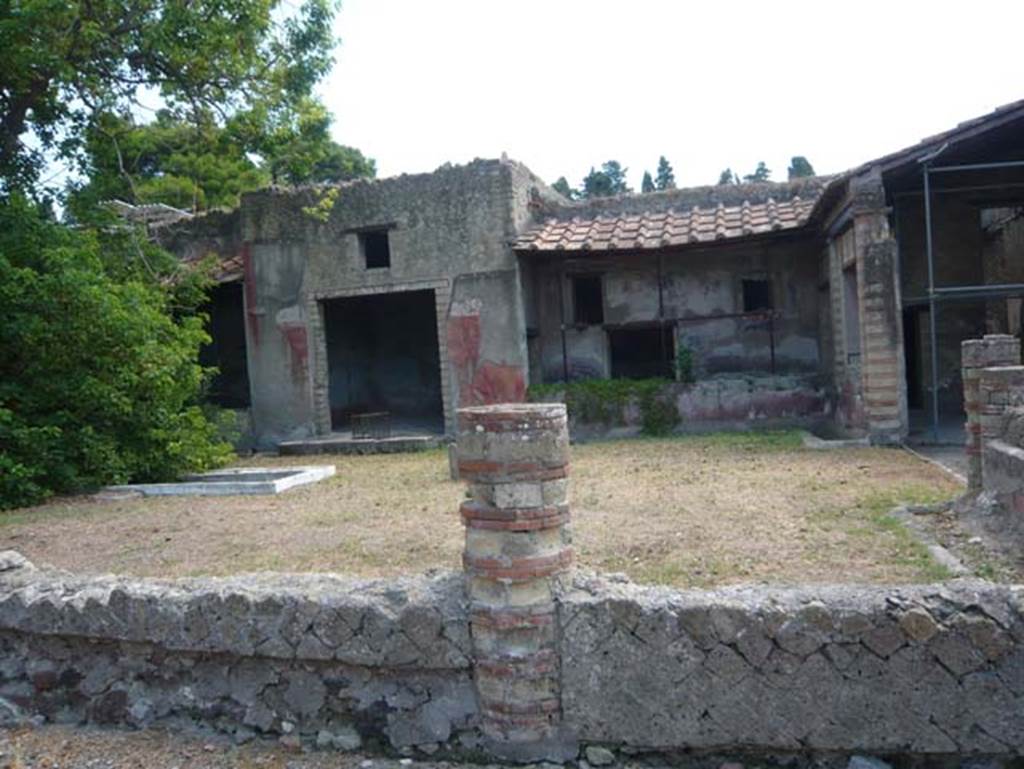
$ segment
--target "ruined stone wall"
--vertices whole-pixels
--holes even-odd
[[[583,741],[649,748],[684,747],[696,751],[742,746],[781,751],[858,751],[885,754],[1022,754],[1024,743],[1024,588],[969,582],[907,587],[738,588],[711,592],[644,588],[597,577],[580,576],[560,604],[563,711]]]
[[[995,534],[1004,545],[1014,549],[1024,546],[1024,365],[982,369],[978,386],[978,399],[982,436],[982,493],[978,503],[979,510],[989,531]],[[1013,337],[1002,337],[1014,343],[1018,363],[1020,359],[1019,342]]]
[[[772,363],[769,323],[764,319],[741,318],[699,319],[743,312],[743,279],[771,280],[776,317],[774,323],[776,372],[781,374],[816,373],[820,368],[818,330],[817,249],[810,240],[793,238],[782,241],[718,246],[713,249],[688,249],[662,255],[661,301],[667,328],[678,344],[691,348],[698,378],[734,373],[769,372]],[[537,345],[541,371],[534,373],[534,382],[563,380],[561,313],[564,305],[570,379],[601,378],[612,375],[607,327],[627,327],[659,320],[658,256],[649,254],[567,259],[530,259],[535,276]],[[572,275],[601,275],[603,288],[604,326],[575,324]]]
[[[470,665],[470,644],[462,584],[457,575],[378,582],[356,581],[327,576],[265,576],[167,581],[78,576],[36,569],[8,552],[0,557],[0,719],[40,715],[53,722],[205,729],[228,733],[241,740],[261,736],[352,749],[363,742],[396,750],[415,747],[430,752],[442,744],[472,749],[476,710]]]
[[[261,737],[325,748],[471,755],[484,748],[508,757],[564,759],[579,744],[639,749],[768,753],[858,752],[887,755],[1020,757],[1024,745],[1024,588],[973,581],[898,587],[735,588],[710,591],[641,587],[613,577],[578,574],[553,595],[553,624],[500,624],[471,642],[467,600],[457,576],[357,582],[326,576],[264,576],[176,581],[88,578],[32,569],[7,553],[0,574],[0,717],[7,721],[34,716],[55,722],[215,731],[246,739]],[[505,704],[497,713],[530,730],[541,713],[556,715],[557,734],[532,755],[505,749],[482,727],[481,691]],[[476,623],[494,616],[542,617],[527,605],[540,594],[519,589],[508,609],[489,607]],[[554,655],[531,645],[533,636],[554,641]],[[478,599],[493,603],[499,593],[483,590]]]
[[[239,210],[230,215],[230,232],[192,222],[166,229],[162,236],[171,249],[185,257],[214,251],[237,265],[245,287],[245,319],[254,426],[260,448],[272,448],[282,440],[299,439],[331,431],[330,370],[321,303],[356,296],[423,290],[434,292],[444,416],[449,430],[453,425],[457,406],[522,399],[528,375],[523,298],[519,278],[519,264],[508,243],[531,214],[530,191],[547,188],[514,161],[476,161],[464,166],[445,166],[432,173],[352,182],[337,187],[337,198],[325,219],[313,214],[326,195],[326,188],[268,189],[244,195]],[[358,234],[373,228],[387,228],[391,265],[367,269]]]
[[[664,388],[661,395],[675,404],[679,417],[675,431],[682,433],[728,430],[773,429],[799,426],[814,429],[830,421],[833,415],[833,397],[818,375],[753,375],[745,377],[718,377],[689,384],[671,383]],[[624,405],[620,413],[608,423],[583,421],[570,413],[570,427],[574,439],[584,440],[635,435],[641,433],[643,417],[639,404],[632,402]],[[564,401],[564,392],[546,394],[544,399]]]

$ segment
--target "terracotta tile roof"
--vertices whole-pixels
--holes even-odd
[[[516,250],[537,251],[605,251],[646,250],[713,242],[799,228],[806,223],[817,199],[817,195],[806,199],[796,196],[788,200],[776,201],[772,198],[756,203],[745,201],[740,204],[727,206],[721,203],[713,207],[699,207],[653,212],[602,212],[591,215],[566,218],[549,217],[536,228],[520,236],[513,245]]]

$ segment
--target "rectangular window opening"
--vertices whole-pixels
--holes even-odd
[[[609,341],[612,378],[640,379],[662,377],[672,378],[675,355],[675,346],[671,328],[650,327],[633,329],[616,329],[609,332]]]
[[[366,269],[377,269],[390,267],[390,251],[388,233],[385,229],[362,232],[358,235],[361,249],[365,260]]]
[[[583,325],[599,325],[604,322],[602,281],[600,276],[574,276],[572,279],[574,318],[575,323]]]
[[[742,283],[743,305],[743,312],[753,312],[773,309],[772,285],[770,280],[764,279],[744,279]]]

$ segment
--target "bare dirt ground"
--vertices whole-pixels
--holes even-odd
[[[403,769],[412,762],[378,757],[369,758],[361,753],[311,752],[285,748],[269,741],[260,741],[238,746],[222,737],[204,738],[155,730],[132,732],[58,726],[45,726],[33,728],[0,729],[0,769]],[[450,769],[459,765],[442,762],[415,762],[416,769]]]
[[[747,582],[912,582],[943,578],[946,573],[907,530],[886,513],[898,503],[932,503],[961,493],[958,484],[937,468],[898,449],[871,448],[822,451],[803,449],[795,432],[613,441],[573,447],[572,506],[578,561],[582,568],[624,572],[636,581],[685,586],[703,586]],[[143,498],[102,501],[89,497],[66,499],[11,513],[0,519],[0,549],[17,549],[35,562],[83,572],[113,572],[149,576],[188,576],[262,570],[343,572],[355,575],[376,576],[458,568],[463,536],[457,509],[464,485],[450,480],[444,451],[414,454],[349,457],[255,458],[241,464],[272,465],[334,463],[338,470],[336,477],[274,497]]]

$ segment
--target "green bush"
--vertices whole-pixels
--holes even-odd
[[[528,398],[536,402],[548,400],[555,397],[563,398],[570,416],[585,423],[611,425],[621,422],[624,409],[629,403],[635,403],[640,410],[642,431],[649,435],[663,435],[669,433],[679,423],[679,414],[673,398],[667,390],[673,382],[662,378],[645,379],[592,379],[569,382],[532,385],[528,390]]]
[[[195,307],[202,294],[192,280],[174,281],[168,269],[173,260],[119,232],[74,230],[45,219],[33,205],[16,198],[0,202],[0,509],[35,503],[54,493],[75,493],[112,483],[174,479],[182,473],[216,466],[230,457],[230,446],[217,438],[217,427],[199,405],[208,374],[197,362],[199,346],[208,339]]]
[[[675,370],[677,382],[685,383],[693,383],[695,379],[693,351],[688,347],[681,344],[677,350],[675,358]]]

